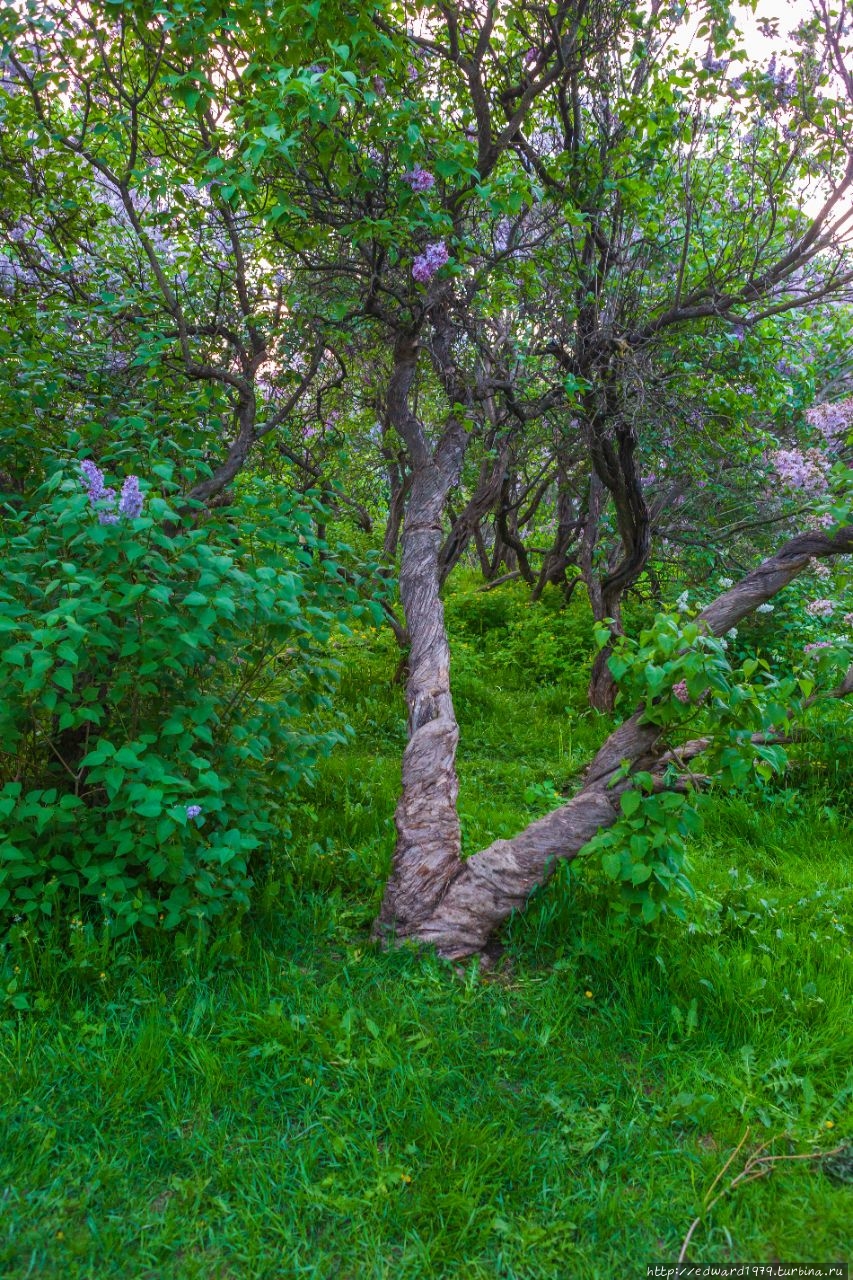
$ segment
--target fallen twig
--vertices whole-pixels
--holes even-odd
[[[748,1157],[744,1166],[740,1173],[712,1198],[712,1194],[744,1145],[750,1133],[748,1126],[740,1141],[716,1176],[705,1195],[702,1213],[693,1220],[685,1238],[678,1259],[678,1264],[684,1262],[689,1244],[698,1225],[720,1200],[742,1183],[758,1180],[769,1175],[776,1163],[787,1161],[797,1161],[821,1159],[838,1154],[843,1148],[839,1147],[831,1151],[781,1155],[762,1154],[774,1139],[764,1142]],[[782,1138],[790,1136],[783,1133]]]

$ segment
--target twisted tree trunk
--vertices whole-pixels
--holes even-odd
[[[452,415],[435,450],[431,450],[420,422],[409,410],[409,395],[416,368],[418,348],[414,335],[404,333],[397,340],[388,400],[390,419],[407,445],[411,461],[411,484],[403,529],[400,592],[411,644],[407,690],[409,740],[403,756],[401,796],[395,814],[397,840],[392,869],[377,925],[378,933],[394,931],[400,936],[417,929],[420,920],[431,912],[460,861],[461,847],[457,808],[458,784],[455,762],[458,733],[450,686],[450,654],[440,593],[439,555],[441,544],[443,512],[449,491],[458,483],[467,436],[460,422]]]
[[[642,707],[609,736],[591,763],[580,792],[567,803],[533,823],[511,840],[499,840],[463,862],[458,853],[458,827],[453,827],[453,845],[446,844],[441,860],[437,846],[432,853],[429,870],[441,868],[440,875],[425,875],[422,905],[411,910],[406,918],[383,915],[383,923],[394,928],[397,938],[409,938],[435,946],[441,955],[456,960],[484,952],[494,932],[513,911],[523,907],[532,891],[547,881],[559,860],[573,860],[597,832],[612,825],[619,818],[619,795],[633,783],[623,775],[626,760],[634,770],[660,771],[671,757],[661,727],[644,723]],[[853,553],[853,526],[844,527],[831,537],[819,532],[798,535],[705,609],[697,620],[712,634],[721,635],[779,592],[807,566],[811,558]],[[405,873],[404,863],[410,858],[407,880],[410,893],[417,880],[418,854],[407,854],[398,848],[394,874],[398,879]],[[853,676],[827,695],[838,698],[853,692]]]

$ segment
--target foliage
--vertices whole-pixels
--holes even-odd
[[[286,798],[341,736],[340,728],[318,728],[316,714],[326,708],[335,673],[327,648],[335,622],[348,616],[355,594],[312,531],[311,511],[279,489],[246,490],[235,507],[215,514],[174,508],[170,466],[156,466],[146,493],[138,495],[129,479],[115,511],[92,462],[98,486],[85,493],[75,468],[57,460],[48,479],[26,503],[5,508],[1,550],[8,569],[0,593],[4,698],[0,712],[2,754],[0,894],[1,913],[36,928],[59,907],[89,917],[96,906],[115,934],[137,924],[174,930],[245,909],[254,875],[274,842],[287,838]]]

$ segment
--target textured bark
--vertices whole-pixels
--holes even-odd
[[[589,429],[590,451],[596,474],[613,499],[621,546],[621,557],[600,582],[600,587],[593,600],[593,610],[596,621],[611,619],[613,636],[622,635],[621,604],[625,591],[636,582],[646,566],[651,550],[651,519],[635,462],[637,436],[632,426],[618,416],[612,429],[614,439],[610,440],[610,425],[607,420],[592,422]],[[589,705],[598,710],[612,712],[618,688],[607,664],[611,651],[608,645],[598,653],[594,661],[589,686]]]
[[[431,450],[420,423],[409,410],[409,395],[417,361],[417,343],[410,334],[397,339],[388,399],[390,420],[407,445],[411,461],[411,484],[403,531],[400,591],[410,641],[408,689],[409,739],[403,758],[401,795],[395,814],[397,840],[392,869],[376,930],[406,933],[433,909],[460,861],[461,845],[457,808],[458,784],[455,763],[458,733],[450,687],[450,654],[440,593],[439,554],[442,532],[442,517],[448,493],[459,480],[466,438],[463,426],[452,416],[435,451]]]
[[[566,572],[574,557],[570,553],[583,529],[584,523],[578,516],[574,496],[571,490],[566,468],[561,461],[558,471],[557,528],[553,544],[544,558],[536,584],[531,595],[532,600],[538,600],[548,583],[566,588]]]
[[[439,560],[440,581],[442,585],[463,554],[483,518],[498,500],[505,475],[509,450],[509,441],[505,440],[496,459],[490,464],[484,462],[481,468],[477,486],[471,498],[458,516],[453,520],[451,529],[440,551]]]
[[[495,525],[502,547],[508,549],[503,551],[503,558],[508,570],[512,571],[517,567],[520,574],[526,583],[533,587],[535,579],[518,527],[517,504],[514,500],[512,480],[507,475],[501,488],[501,500],[495,516]]]
[[[659,726],[644,724],[642,707],[607,738],[589,767],[581,791],[566,804],[533,823],[513,839],[497,841],[462,863],[456,856],[447,861],[448,875],[443,891],[437,894],[434,880],[429,885],[431,908],[397,924],[397,935],[433,945],[446,958],[457,960],[483,952],[494,932],[513,911],[523,907],[531,892],[550,878],[558,860],[572,860],[597,832],[612,825],[619,816],[618,796],[632,783],[621,775],[626,760],[635,769],[658,772],[680,752],[671,753]],[[853,553],[853,529],[850,525],[831,537],[819,532],[799,534],[701,613],[698,622],[713,634],[722,635],[761,604],[769,600],[804,569],[811,558]],[[827,697],[847,696],[853,689],[853,672]],[[704,743],[700,739],[683,747],[681,757],[697,754]]]

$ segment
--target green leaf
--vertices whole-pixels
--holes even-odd
[[[640,793],[632,790],[624,792],[620,799],[620,806],[624,815],[628,817],[632,816],[640,807],[642,803],[642,797]]]
[[[612,880],[616,880],[621,878],[623,858],[621,854],[617,853],[607,853],[602,858],[602,868],[605,874]]]

